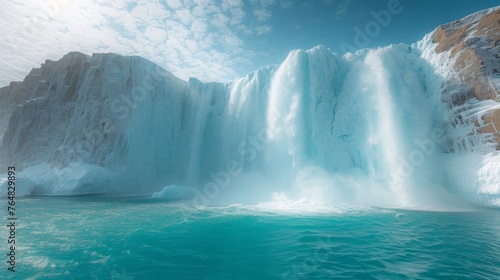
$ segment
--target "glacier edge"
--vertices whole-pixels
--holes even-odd
[[[450,52],[438,53],[431,33],[421,41],[411,46],[400,44],[373,50],[366,49],[339,57],[323,46],[291,52],[282,64],[261,69],[227,84],[202,82],[195,79],[181,81],[165,70],[139,57],[123,57],[112,54],[97,54],[90,56],[72,52],[57,62],[47,61],[41,68],[33,70],[22,83],[14,83],[0,90],[0,98],[5,101],[0,109],[0,168],[17,165],[25,195],[65,195],[111,193],[151,193],[160,191],[165,185],[189,186],[198,203],[258,203],[284,192],[290,198],[328,205],[349,204],[391,207],[425,207],[465,200],[488,206],[500,206],[500,156],[489,133],[478,133],[473,120],[498,107],[497,101],[471,99],[458,106],[449,107],[449,96],[464,86],[453,80],[456,71],[449,59]],[[0,183],[6,191],[4,179]]]

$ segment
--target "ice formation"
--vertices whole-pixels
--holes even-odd
[[[29,183],[18,185],[26,194],[63,195],[106,193],[155,193],[155,197],[185,196],[200,204],[244,202],[255,203],[281,193],[287,197],[319,204],[347,204],[398,207],[426,205],[451,199],[464,199],[486,205],[500,206],[500,154],[491,140],[492,133],[478,133],[473,121],[452,126],[457,108],[447,106],[447,83],[455,71],[445,53],[437,54],[431,33],[419,43],[412,45],[392,45],[378,49],[365,49],[339,57],[324,46],[291,52],[282,64],[261,69],[228,84],[206,83],[193,79],[182,81],[163,69],[139,57],[124,57],[113,54],[95,54],[91,57],[78,53],[70,53],[57,62],[48,61],[39,69],[34,69],[23,82],[0,89],[0,168],[17,165],[19,178]],[[496,100],[470,100],[471,106],[461,111],[464,115],[475,115],[500,107]]]

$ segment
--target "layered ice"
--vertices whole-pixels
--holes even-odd
[[[1,169],[14,164],[18,167],[19,189],[25,194],[64,195],[107,193],[154,193],[154,197],[187,198],[198,204],[258,203],[277,197],[319,205],[352,205],[394,207],[429,207],[463,199],[486,205],[500,206],[500,156],[488,140],[489,135],[473,133],[473,124],[464,124],[458,128],[450,126],[456,109],[446,106],[443,85],[452,69],[433,49],[433,42],[428,38],[412,46],[401,44],[337,56],[324,46],[292,51],[282,64],[264,68],[227,84],[205,83],[195,79],[181,81],[157,66],[139,57],[122,57],[112,54],[84,55],[72,52],[58,62],[48,62],[40,69],[33,70],[23,83],[14,83],[0,90],[1,100],[11,100],[20,93],[10,114],[8,122],[2,117],[0,127],[3,136],[0,141]],[[466,114],[479,114],[484,107],[499,106],[495,101],[477,102],[466,109]]]

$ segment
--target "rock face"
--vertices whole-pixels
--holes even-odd
[[[158,145],[162,147],[156,152],[168,154],[170,159],[175,159],[173,151],[182,149],[181,139],[164,139],[168,134],[166,130],[181,136],[179,119],[189,119],[183,105],[189,97],[189,84],[176,78],[168,72],[154,64],[140,57],[125,57],[113,54],[95,54],[91,57],[77,52],[71,52],[58,61],[47,61],[39,68],[33,69],[23,82],[12,83],[7,87],[0,89],[0,138],[0,168],[5,171],[7,166],[14,165],[19,170],[42,164],[48,165],[55,170],[69,169],[71,163],[93,166],[103,180],[110,180],[108,170],[132,159],[127,159],[130,142],[138,140],[133,135],[141,135],[129,130],[139,129],[147,124],[156,130]],[[77,179],[74,185],[66,182],[66,187],[70,189],[84,188],[94,192],[104,192],[96,189],[106,183],[93,182]],[[151,117],[142,124],[135,118],[141,110],[149,110]],[[157,148],[154,143],[147,143],[141,152],[146,154]],[[147,166],[147,163],[135,160],[130,166]],[[176,169],[172,160],[165,168]],[[147,170],[153,174],[159,171],[151,168]],[[164,124],[164,129],[157,129],[159,123]],[[152,133],[145,128],[142,133]],[[52,180],[46,184],[58,184]],[[132,137],[125,137],[127,133],[131,133]],[[106,167],[106,171],[99,169]]]
[[[161,67],[141,57],[126,57],[111,53],[87,55],[72,51],[56,62],[47,60],[40,68],[33,69],[22,82],[14,82],[0,90],[0,170],[7,170],[7,166],[13,166],[31,180],[36,194],[76,194],[122,192],[146,192],[164,185],[165,181],[174,183],[194,175],[189,173],[198,162],[216,162],[221,159],[212,152],[221,140],[220,126],[221,112],[227,101],[227,85],[219,83],[205,83],[193,78],[187,82],[179,79]],[[203,148],[192,148],[204,142]],[[191,153],[198,153],[197,158],[191,157]],[[210,170],[199,169],[207,175]],[[210,127],[203,130],[205,124]]]
[[[448,104],[454,107],[461,106],[471,99],[482,100],[488,100],[494,102],[500,102],[500,8],[497,7],[438,27],[435,31],[433,38],[437,44],[436,53],[446,53],[449,62],[455,71],[449,82],[455,84],[447,90],[453,92]],[[493,109],[488,110],[472,120],[478,132],[493,135],[492,140],[497,143],[496,149],[500,150],[500,108],[495,110],[492,104]],[[463,122],[463,116],[456,114],[459,122]]]

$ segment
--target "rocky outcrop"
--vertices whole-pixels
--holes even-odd
[[[38,194],[84,194],[109,193],[111,185],[115,192],[135,192],[143,188],[149,190],[165,186],[165,177],[173,183],[184,178],[191,162],[185,159],[192,149],[193,142],[208,135],[217,134],[217,128],[205,129],[195,138],[191,132],[199,123],[209,123],[213,126],[222,127],[218,122],[226,100],[226,84],[206,83],[193,79],[188,82],[179,79],[158,65],[138,56],[122,56],[112,53],[87,55],[72,51],[57,61],[48,60],[38,68],[32,70],[22,82],[14,82],[0,91],[0,173],[12,165],[32,187],[27,193]],[[200,151],[206,158],[215,159],[218,155],[202,152],[213,150],[209,144]],[[207,143],[219,143],[211,138]]]
[[[456,21],[440,26],[435,30],[433,39],[438,44],[435,49],[437,53],[447,52],[450,63],[455,70],[452,79],[456,86],[451,90],[450,106],[460,106],[471,99],[484,100],[500,103],[500,7],[490,9],[484,13],[478,13]],[[473,120],[477,132],[491,135],[491,139],[497,143],[496,147],[500,151],[500,110],[500,106],[489,106],[493,108],[476,116]],[[462,117],[457,115],[461,122]]]
[[[133,113],[143,101],[162,97],[171,92],[178,93],[180,102],[188,88],[188,84],[152,63],[140,57],[124,57],[114,54],[96,54],[90,56],[77,52],[71,52],[58,61],[47,60],[40,68],[33,69],[22,82],[15,82],[0,90],[1,105],[0,122],[0,135],[3,136],[0,142],[0,168],[5,169],[5,164],[16,164],[18,170],[37,163],[48,163],[54,167],[61,168],[67,167],[69,163],[76,161],[103,167],[110,164],[116,151],[126,148],[126,141],[120,128],[128,124],[131,120]]]

